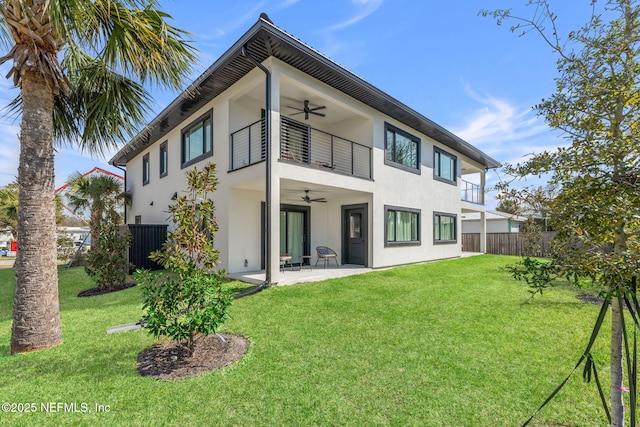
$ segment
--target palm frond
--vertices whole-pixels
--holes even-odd
[[[3,50],[9,50],[12,46],[14,44],[14,40],[12,35],[6,22],[1,11],[2,8],[6,6],[3,4],[0,7],[0,47]],[[0,2],[1,3],[5,2]]]
[[[143,84],[150,83],[181,89],[185,78],[189,73],[197,58],[196,51],[187,41],[188,33],[169,24],[171,16],[157,9],[155,1],[130,0],[126,1],[96,0],[77,10],[81,11],[80,21],[76,23],[74,37],[70,39],[86,50],[92,49],[92,55],[101,60],[113,71],[139,81]]]
[[[150,103],[152,98],[142,85],[113,71],[103,62],[88,55],[73,45],[65,57],[63,65],[74,88],[73,92],[67,96],[63,94],[59,95],[56,104],[56,136],[59,141],[67,140],[78,144],[82,150],[95,154],[102,154],[108,149],[133,137],[146,120],[146,113],[151,110]]]

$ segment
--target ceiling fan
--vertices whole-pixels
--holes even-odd
[[[305,108],[301,109],[297,107],[289,106],[287,107],[298,111],[299,112],[291,114],[291,116],[295,115],[302,114],[304,113],[306,121],[309,117],[309,113],[310,114],[316,115],[321,117],[325,117],[325,114],[317,112],[317,110],[321,110],[326,108],[326,106],[321,106],[310,108],[309,105],[309,101],[305,99],[304,103],[304,107]]]
[[[310,198],[309,194],[309,190],[305,190],[305,196],[301,197],[301,199],[307,203],[317,202],[326,203],[326,199],[324,198],[316,198],[314,199]]]

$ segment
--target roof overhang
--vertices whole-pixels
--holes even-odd
[[[263,13],[260,18],[244,35],[134,138],[126,145],[108,162],[113,165],[123,166],[147,147],[149,143],[157,141],[206,104],[230,87],[255,68],[254,64],[242,55],[242,47],[246,46],[249,53],[260,62],[272,56],[398,121],[420,132],[477,162],[486,168],[496,168],[502,165],[497,161],[447,130],[364,80],[327,57],[274,25]]]

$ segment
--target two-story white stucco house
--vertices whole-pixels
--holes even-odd
[[[220,266],[232,274],[267,269],[267,281],[278,283],[281,251],[290,254],[294,263],[303,261],[302,256],[311,255],[314,264],[317,246],[329,246],[337,252],[339,264],[352,264],[375,268],[461,256],[461,212],[484,212],[483,191],[486,170],[500,166],[498,162],[429,119],[370,84],[276,26],[264,15],[184,92],[150,123],[147,130],[132,140],[109,161],[113,165],[126,168],[126,187],[134,199],[125,216],[128,223],[158,224],[167,222],[167,208],[174,194],[186,189],[184,171],[212,162],[217,164],[219,186],[213,197],[220,230],[214,241],[221,253]]]

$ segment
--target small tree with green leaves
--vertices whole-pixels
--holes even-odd
[[[550,221],[557,232],[552,253],[554,267],[562,272],[595,280],[604,288],[606,297],[591,338],[579,362],[585,362],[584,378],[595,378],[611,426],[624,426],[625,416],[623,392],[628,389],[630,406],[629,417],[630,425],[636,425],[637,354],[635,343],[640,323],[636,284],[640,263],[640,98],[640,6],[638,0],[612,0],[600,3],[591,1],[593,12],[589,23],[564,35],[556,25],[557,18],[547,0],[529,0],[526,5],[533,6],[532,18],[518,16],[510,10],[485,11],[481,14],[494,16],[500,23],[508,19],[516,22],[511,31],[537,32],[558,56],[556,92],[535,107],[551,128],[562,131],[567,143],[555,150],[537,153],[521,164],[509,167],[508,172],[517,177],[549,175],[549,182],[559,190],[550,205]],[[598,381],[591,349],[609,309],[611,302],[611,326],[609,410],[604,390]],[[627,328],[622,306],[628,307],[634,323],[634,328]],[[629,387],[624,387],[624,364],[627,368]],[[605,5],[601,13],[596,12],[599,5]]]
[[[159,251],[153,252],[150,258],[170,270],[171,274],[163,275],[140,270],[136,274],[136,278],[143,287],[144,300],[143,307],[146,312],[143,321],[150,334],[156,337],[167,336],[176,341],[193,353],[194,338],[200,333],[206,335],[215,333],[228,316],[227,311],[233,299],[231,291],[224,286],[224,271],[212,271],[218,263],[219,251],[213,246],[213,239],[218,230],[218,224],[214,215],[215,207],[210,197],[215,190],[218,182],[215,173],[215,164],[208,163],[201,171],[194,168],[186,173],[186,177],[188,189],[185,195],[180,195],[173,205],[169,207],[170,221],[174,226],[174,230],[169,231],[167,240]]]
[[[97,287],[101,289],[112,289],[125,283],[127,274],[130,265],[127,259],[127,253],[131,240],[131,236],[129,230],[120,228],[122,219],[115,205],[115,201],[112,201],[106,204],[99,227],[100,238],[96,245],[93,244],[87,255],[87,264],[85,269],[90,277],[95,280]]]

